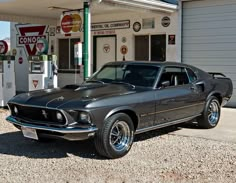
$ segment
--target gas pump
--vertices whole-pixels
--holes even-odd
[[[74,45],[74,58],[75,74],[75,82],[73,83],[77,84],[77,78],[76,80],[77,76],[76,75],[78,67],[79,67],[80,74],[83,73],[82,53],[83,46],[82,42],[76,42]]]
[[[48,55],[47,53],[48,49],[48,45],[47,40],[43,39],[39,39],[37,43],[36,42],[36,46],[38,53],[38,55],[29,56],[28,61],[29,59],[29,91],[31,91],[43,89],[57,88],[58,87],[57,78],[57,72],[58,68],[56,64],[57,59],[57,55]]]
[[[6,54],[8,51],[8,46],[6,42],[4,41],[0,41],[0,106],[2,107],[6,106],[8,101],[16,94],[15,77],[15,70],[14,66],[15,60],[15,56],[11,55],[6,55]]]

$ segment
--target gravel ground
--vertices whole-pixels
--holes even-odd
[[[173,127],[137,136],[132,148],[128,155],[120,159],[112,160],[107,160],[100,157],[96,154],[92,141],[78,142],[70,142],[62,140],[54,140],[44,143],[36,142],[22,137],[21,133],[5,121],[8,112],[1,110],[0,113],[0,182],[58,182],[69,183],[78,182],[90,183],[116,182],[120,183],[147,182],[178,182],[189,183],[194,182],[199,183],[221,183],[236,182],[236,144],[230,143],[207,140],[199,138],[187,137],[167,134],[169,132],[177,129]]]

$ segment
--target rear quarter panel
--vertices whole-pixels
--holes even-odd
[[[214,94],[221,94],[219,95],[223,98],[230,98],[232,96],[233,90],[233,85],[231,79],[227,78],[214,78],[210,79],[210,82],[212,86],[212,90],[210,92],[209,96],[213,95]]]

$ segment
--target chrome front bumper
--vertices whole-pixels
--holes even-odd
[[[44,126],[37,125],[25,123],[23,123],[19,121],[15,118],[11,116],[9,116],[5,119],[12,124],[21,128],[23,128],[22,127],[36,130],[40,135],[45,136],[52,137],[56,137],[63,138],[69,140],[83,140],[88,139],[94,136],[96,131],[98,130],[98,129],[94,127],[86,128],[76,128],[70,127],[60,128]]]

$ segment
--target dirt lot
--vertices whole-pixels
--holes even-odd
[[[100,157],[96,154],[92,141],[80,142],[71,142],[60,140],[54,140],[44,143],[37,142],[23,138],[21,132],[16,129],[5,121],[8,112],[1,110],[0,113],[0,182],[75,182],[83,182],[87,183],[92,182],[152,182],[197,182],[210,182],[214,183],[219,182],[236,182],[236,144],[232,142],[225,142],[197,137],[189,137],[168,133],[179,129],[173,127],[137,136],[134,144],[128,155],[120,159],[114,160],[107,160]]]

